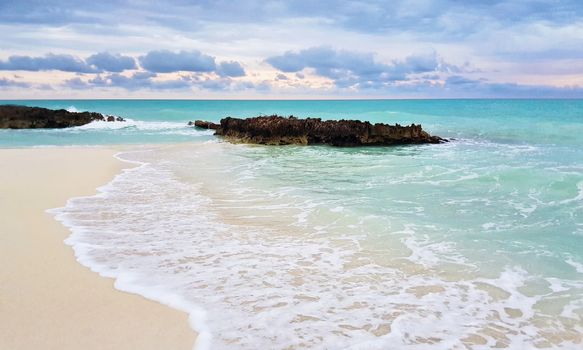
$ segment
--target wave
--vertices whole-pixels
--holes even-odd
[[[388,346],[413,349],[480,348],[532,348],[555,337],[564,337],[564,343],[548,343],[551,348],[576,349],[573,326],[580,317],[576,300],[578,284],[556,279],[545,279],[552,289],[543,293],[525,293],[524,289],[541,282],[538,278],[510,262],[499,272],[488,276],[478,274],[475,266],[452,241],[434,242],[426,233],[433,228],[426,225],[405,225],[403,231],[394,230],[396,223],[377,215],[361,215],[347,202],[297,192],[290,183],[279,189],[265,185],[257,175],[266,166],[267,157],[252,163],[254,147],[222,144],[200,144],[182,148],[128,152],[117,155],[120,160],[133,162],[137,167],[124,171],[94,196],[70,199],[65,207],[50,211],[73,232],[66,242],[72,246],[79,261],[102,275],[116,279],[116,288],[138,294],[189,313],[191,326],[200,333],[196,349],[259,348],[311,348],[382,349]],[[375,241],[373,253],[388,240],[390,249],[398,249],[399,242],[411,253],[398,255],[383,264],[367,251],[366,238],[372,230],[389,231],[382,241]],[[534,305],[545,301],[547,297],[564,300],[563,319],[535,310]],[[276,158],[288,149],[279,149],[267,154]]]
[[[79,111],[74,105],[72,105],[70,106],[66,109],[68,112],[74,113],[78,113]]]
[[[185,130],[196,131],[199,133],[208,134],[212,134],[213,130],[204,130],[196,129],[181,122],[148,121],[136,120],[128,118],[123,122],[94,121],[85,125],[72,128],[70,130],[106,130],[129,129],[134,129],[142,131],[153,131],[176,130]]]

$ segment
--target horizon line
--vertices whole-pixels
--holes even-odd
[[[256,98],[207,98],[199,99],[177,98],[29,98],[6,99],[0,98],[0,101],[93,101],[97,100],[142,101],[394,101],[425,100],[507,100],[583,100],[583,97],[471,97],[427,98],[416,98],[411,98],[324,98],[320,99],[300,98],[276,98],[272,99]]]

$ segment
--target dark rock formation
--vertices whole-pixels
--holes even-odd
[[[323,121],[318,118],[299,119],[292,116],[288,118],[275,116],[270,116],[241,119],[228,117],[221,120],[220,125],[207,122],[197,121],[195,125],[212,129],[216,129],[215,135],[224,136],[228,141],[247,143],[274,145],[301,144],[301,145],[326,144],[334,146],[372,146],[410,144],[439,143],[448,141],[439,137],[430,135],[422,129],[421,125],[402,126],[398,124],[390,125],[380,123],[376,124],[354,120],[333,120]]]
[[[44,108],[13,105],[0,105],[0,128],[16,129],[39,128],[64,128],[84,125],[96,120],[103,121],[125,121],[122,117],[106,116],[101,114],[92,112],[83,112],[77,113],[73,112],[69,112],[63,109],[57,110],[52,110]]]
[[[196,127],[206,129],[211,129],[215,130],[218,129],[219,125],[211,122],[199,120],[196,120],[194,123],[190,121],[188,125],[193,125]]]

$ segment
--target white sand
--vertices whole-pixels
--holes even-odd
[[[70,232],[44,210],[63,206],[68,198],[94,194],[96,188],[108,182],[126,165],[113,158],[114,150],[103,148],[50,148],[46,149],[0,149],[0,349],[177,349],[191,349],[196,335],[189,327],[186,314],[145,299],[140,296],[121,292],[113,289],[113,280],[103,278],[76,262],[72,248],[62,243]]]

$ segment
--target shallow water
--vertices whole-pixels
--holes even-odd
[[[80,261],[98,272],[117,279],[116,286],[190,312],[193,325],[200,333],[198,348],[361,349],[409,348],[414,349],[548,348],[577,349],[583,345],[583,103],[577,101],[325,101],[292,103],[287,101],[138,101],[136,111],[148,110],[142,121],[132,114],[134,125],[114,130],[102,123],[68,131],[6,132],[0,136],[3,145],[42,145],[58,138],[65,144],[149,143],[118,157],[139,164],[102,188],[98,196],[75,199],[54,213],[74,232],[66,242],[73,246]],[[391,122],[421,122],[431,133],[457,139],[449,144],[385,148],[277,147],[234,145],[218,141],[207,132],[184,128],[187,109],[197,107],[215,121],[222,108],[237,115],[265,112],[313,113],[328,118],[343,110],[348,117]],[[101,106],[103,112],[133,111],[131,102],[64,101],[78,109]]]

